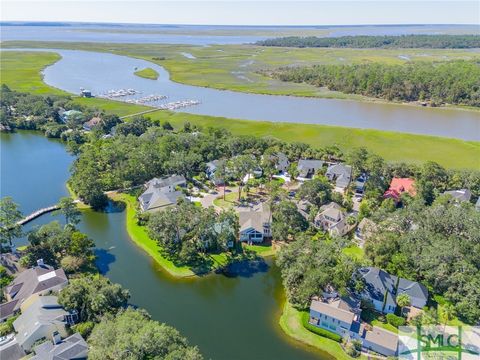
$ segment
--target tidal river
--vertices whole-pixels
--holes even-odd
[[[190,113],[248,120],[333,125],[439,136],[470,140],[480,141],[480,112],[462,110],[426,108],[396,104],[364,102],[347,100],[306,98],[287,96],[279,96],[251,94],[185,85],[170,81],[168,72],[162,67],[144,60],[111,54],[69,50],[48,50],[60,53],[62,59],[44,70],[44,81],[48,84],[75,94],[79,93],[81,88],[90,89],[94,95],[104,94],[110,90],[127,89],[138,90],[139,94],[124,97],[121,99],[132,99],[144,97],[152,94],[166,95],[167,99],[156,102],[160,104],[181,100],[196,100],[202,102],[198,105],[191,106],[177,110]],[[134,75],[134,70],[150,67],[156,70],[160,75],[157,80],[144,79]]]
[[[180,280],[169,277],[141,250],[131,242],[125,229],[125,213],[84,211],[80,229],[96,241],[97,264],[101,272],[115,282],[130,290],[132,303],[146,309],[154,319],[174,326],[195,345],[199,346],[206,359],[250,360],[255,359],[297,360],[330,359],[326,354],[307,349],[285,337],[278,325],[278,321],[284,296],[278,269],[269,261],[262,266],[246,267],[236,276],[211,275],[193,279]],[[23,131],[13,134],[1,134],[1,160],[0,197],[12,196],[25,214],[35,209],[56,203],[60,197],[68,195],[64,184],[69,176],[68,169],[74,158],[65,151],[62,143],[48,139],[36,133]],[[29,224],[29,228],[55,220],[62,220],[49,214],[44,216]],[[16,244],[22,244],[26,240],[20,239]]]

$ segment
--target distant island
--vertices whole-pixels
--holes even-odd
[[[157,80],[159,76],[158,72],[155,70],[149,67],[148,67],[141,70],[136,71],[133,73],[137,76],[144,78],[153,80]]]

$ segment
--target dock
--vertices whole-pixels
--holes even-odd
[[[38,210],[32,213],[16,223],[19,225],[24,225],[43,215],[44,214],[60,209],[61,208],[57,205],[53,205],[53,206],[46,207]]]

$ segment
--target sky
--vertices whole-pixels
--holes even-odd
[[[121,0],[0,0],[0,20],[5,21],[71,21],[128,23],[226,25],[346,25],[369,24],[480,24],[480,1],[446,0],[379,0],[375,1],[353,0],[316,0],[312,1],[290,0],[271,0],[263,1],[241,0],[206,1],[198,0],[188,1],[178,0],[174,1],[154,0],[147,1]]]

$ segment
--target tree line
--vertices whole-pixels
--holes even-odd
[[[330,37],[314,37],[316,36],[305,37],[293,36],[268,39],[256,42],[256,45],[265,46],[290,47],[307,48],[424,48],[453,49],[476,48],[480,48],[480,36],[476,35],[426,35],[414,34],[412,35],[390,36],[352,36]]]
[[[444,103],[476,106],[480,106],[480,65],[478,61],[455,60],[453,61],[433,63],[427,62],[414,62],[401,65],[392,65],[376,63],[368,64],[338,65],[317,65],[305,67],[284,67],[262,73],[280,80],[301,83],[307,83],[319,87],[325,87],[330,90],[398,101],[421,101],[430,102],[432,106],[439,105]]]

